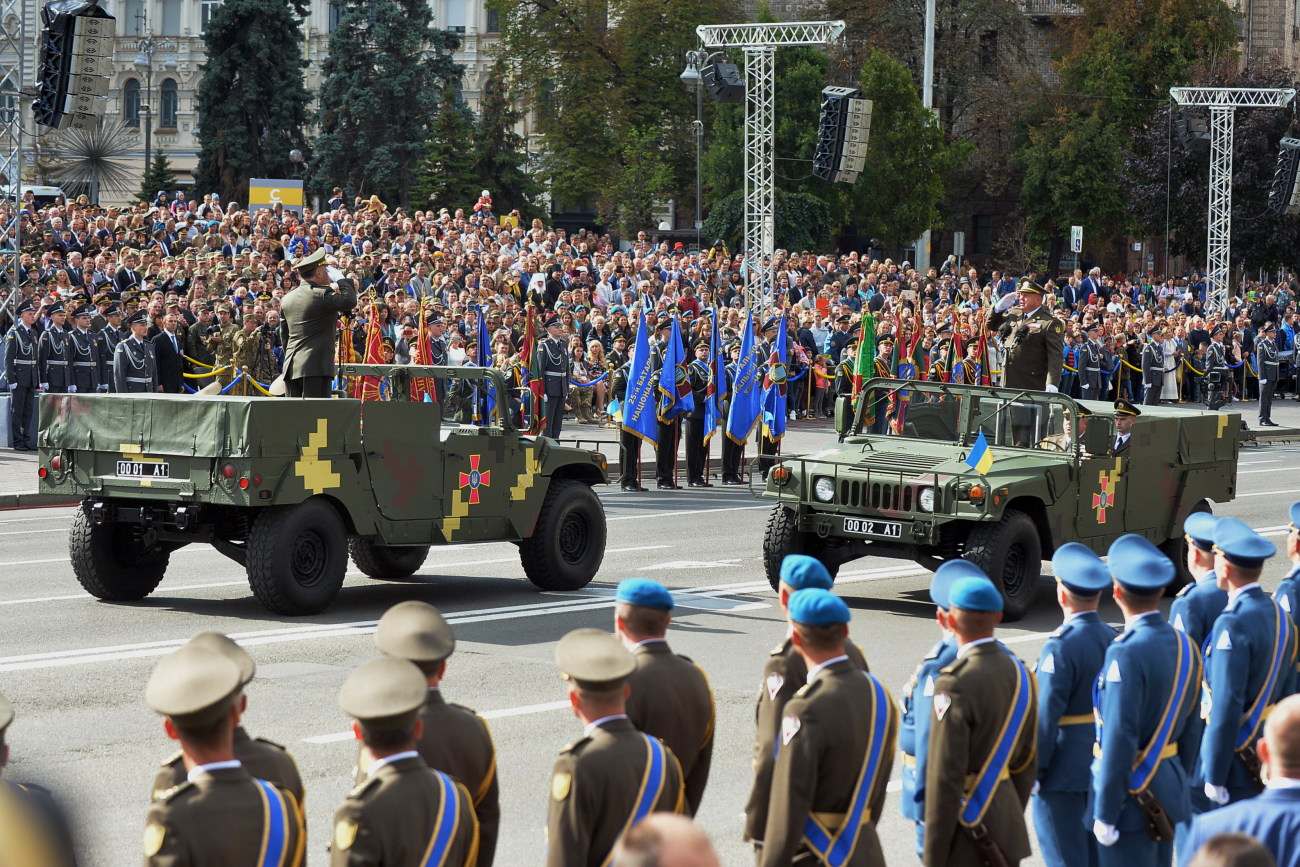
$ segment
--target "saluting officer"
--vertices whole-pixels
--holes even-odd
[[[329,397],[330,383],[334,376],[339,316],[352,310],[357,301],[357,293],[352,281],[325,261],[326,252],[322,248],[292,263],[301,282],[282,298],[282,342],[285,348],[283,379],[288,397]],[[217,347],[217,365],[223,365],[223,356],[232,351],[233,332],[228,330],[223,318],[220,343]]]
[[[1143,391],[1143,405],[1159,406],[1163,384],[1165,357],[1163,342],[1164,330],[1150,332],[1142,350],[1141,360]]]
[[[565,401],[568,394],[572,365],[572,358],[562,337],[563,331],[560,316],[552,312],[545,321],[544,325],[548,336],[538,343],[539,366],[544,382],[545,412],[546,425],[544,434],[553,439],[559,439],[565,412]]]
[[[729,407],[724,407],[722,414],[724,421],[724,427],[721,433],[722,445],[722,485],[727,486],[737,486],[745,484],[741,475],[741,461],[743,445],[735,441],[726,431],[725,421]],[[728,394],[732,395],[736,379],[741,345],[739,341],[731,341],[726,350],[731,360],[725,369],[728,380]]]
[[[1205,663],[1206,723],[1201,746],[1199,781],[1212,807],[1256,796],[1263,786],[1254,746],[1270,707],[1285,696],[1294,675],[1297,651],[1295,622],[1260,588],[1259,581],[1265,561],[1276,553],[1276,546],[1238,519],[1223,516],[1214,528],[1215,570],[1219,588],[1228,592],[1228,604],[1216,621],[1207,646]]]
[[[583,738],[562,750],[553,768],[549,805],[547,867],[599,867],[608,863],[608,856],[623,831],[652,811],[682,813],[685,807],[682,772],[674,754],[657,739],[638,731],[626,714],[626,702],[630,692],[627,681],[637,667],[633,656],[613,636],[595,629],[578,629],[563,636],[556,649],[557,665],[569,684],[568,697],[576,715],[585,725]]]
[[[18,302],[16,309],[19,321],[11,327],[6,336],[6,350],[4,354],[5,375],[10,391],[10,426],[12,447],[15,451],[34,450],[36,438],[35,421],[35,394],[40,382],[37,368],[38,336],[33,327],[37,310],[31,299]]]
[[[194,867],[227,867],[238,863],[295,867],[304,863],[305,832],[299,805],[291,793],[272,782],[254,778],[234,754],[234,731],[240,720],[241,673],[236,663],[216,650],[197,644],[187,644],[164,658],[156,665],[146,688],[146,703],[164,717],[167,734],[180,742],[187,780],[152,800],[148,808],[144,838],[145,867],[183,865]]]
[[[1116,637],[1116,631],[1101,620],[1098,611],[1101,592],[1112,584],[1109,571],[1099,556],[1080,543],[1069,542],[1058,548],[1052,559],[1057,582],[1057,602],[1065,617],[1063,624],[1047,641],[1035,667],[1038,686],[1038,791],[1034,798],[1034,821],[1045,862],[1063,867],[1097,867],[1097,841],[1080,818],[1085,815],[1091,782],[1092,747],[1094,742],[1092,689],[1103,664],[1107,648]]]
[[[850,613],[847,604],[826,589],[808,589],[795,592],[789,602],[792,642],[808,670],[807,681],[785,707],[760,867],[775,867],[820,861],[857,867],[883,867],[885,859],[876,833],[892,765],[899,716],[888,691],[876,678],[858,668],[846,653]],[[849,853],[843,860],[829,860],[832,851]]]
[[[709,342],[702,338],[694,347],[694,358],[686,369],[693,394],[693,409],[685,415],[684,432],[688,483],[690,487],[713,487],[705,476],[704,418],[708,387],[712,379],[712,373],[710,367]]]
[[[160,390],[156,360],[153,344],[145,339],[149,325],[147,310],[138,310],[127,320],[132,334],[117,345],[114,356],[114,371],[115,391],[121,393],[153,393]]]
[[[1198,648],[1204,650],[1216,620],[1227,605],[1229,595],[1219,587],[1214,568],[1214,532],[1219,520],[1210,512],[1192,512],[1185,520],[1183,526],[1186,543],[1186,567],[1193,580],[1179,591],[1170,608],[1169,619],[1173,627],[1189,635]],[[1199,715],[1189,724],[1200,725]]]
[[[715,731],[715,715],[713,694],[703,669],[687,657],[672,652],[665,637],[674,605],[671,593],[659,583],[646,578],[632,578],[621,581],[616,590],[615,634],[631,652],[636,662],[636,669],[628,679],[631,694],[627,702],[627,716],[639,731],[663,741],[677,758],[683,775],[688,815],[697,814],[710,771]]]
[[[475,867],[480,831],[466,786],[448,774],[428,767],[415,748],[425,731],[420,715],[428,690],[424,676],[412,662],[386,655],[363,664],[348,677],[339,693],[339,707],[356,721],[354,729],[362,744],[369,775],[335,811],[330,851],[332,867],[433,864],[449,867]]]
[[[38,350],[38,368],[42,390],[51,393],[66,393],[71,381],[71,350],[67,334],[64,329],[67,311],[64,303],[58,302],[50,307],[47,311],[51,324],[41,333]]]
[[[425,602],[411,600],[392,606],[380,619],[375,636],[375,646],[383,654],[412,662],[423,674],[427,683],[425,700],[419,714],[423,727],[423,735],[416,739],[415,749],[430,768],[450,775],[465,785],[470,794],[479,829],[478,866],[489,867],[493,863],[498,836],[500,816],[495,747],[486,721],[470,708],[447,702],[442,694],[441,683],[446,675],[447,661],[456,648],[454,632],[437,609]],[[370,770],[367,751],[363,749],[358,760],[356,783],[362,784]]]
[[[69,393],[94,393],[100,389],[98,346],[89,328],[92,308],[84,303],[75,309],[72,316],[74,327],[69,333],[71,356],[71,382],[68,388]]]
[[[7,867],[67,867],[75,863],[70,831],[63,815],[49,791],[41,786],[29,783],[20,783],[0,778],[0,825],[4,832],[0,837],[0,862]],[[9,761],[9,747],[6,741],[7,730],[14,718],[13,708],[7,699],[0,693],[0,777]]]
[[[1102,867],[1169,866],[1172,857],[1175,825],[1186,823],[1190,816],[1188,769],[1195,756],[1194,734],[1186,724],[1196,710],[1202,665],[1199,650],[1188,636],[1170,627],[1158,608],[1164,589],[1174,578],[1174,563],[1150,542],[1130,533],[1116,540],[1109,549],[1108,566],[1115,584],[1112,594],[1125,618],[1125,632],[1109,645],[1093,695],[1097,729],[1091,808],[1092,830],[1100,845],[1099,862]]]
[[[1064,327],[1043,305],[1043,288],[1033,281],[1023,280],[1014,295],[1009,293],[996,305],[986,327],[995,332],[1005,323],[1010,331],[1005,342],[1006,355],[1003,378],[1006,388],[1057,391],[1061,375],[1064,350]],[[1022,312],[1018,314],[1007,313],[1017,299]],[[1086,393],[1087,399],[1097,399],[1097,395]]]
[[[1036,774],[1037,715],[1034,677],[1020,660],[995,641],[994,632],[1002,617],[1003,596],[978,567],[964,560],[951,561],[967,573],[953,582],[949,591],[950,611],[939,615],[958,643],[957,658],[936,681],[926,774],[924,863],[929,867],[961,867],[997,863],[998,856],[1013,865],[1030,854],[1024,811]]]
[[[1264,426],[1278,426],[1271,418],[1272,401],[1279,381],[1281,367],[1278,348],[1275,341],[1276,327],[1272,321],[1265,323],[1261,329],[1262,337],[1255,344],[1259,390],[1259,425]]]
[[[187,644],[213,650],[235,663],[240,673],[240,684],[233,701],[239,708],[241,722],[235,726],[233,737],[233,755],[254,778],[271,782],[292,795],[301,811],[305,802],[305,793],[299,770],[295,760],[283,746],[263,738],[251,738],[242,723],[248,704],[246,688],[256,674],[256,663],[244,649],[223,633],[205,632],[194,636]],[[175,787],[187,781],[183,750],[163,762],[153,781],[152,799],[164,798]]]
[[[754,843],[757,857],[761,861],[766,830],[777,747],[786,704],[807,681],[808,669],[788,631],[785,639],[772,650],[765,665],[756,706],[756,732],[753,756],[754,781],[745,811],[745,839]],[[834,586],[827,568],[814,558],[804,555],[789,555],[782,561],[778,585],[778,601],[788,618],[789,599],[796,591],[815,588],[829,590]],[[847,641],[845,651],[856,668],[867,671],[867,663],[860,650],[852,641]]]
[[[931,711],[936,682],[940,672],[955,660],[957,651],[956,639],[939,614],[949,612],[949,588],[956,579],[965,575],[965,568],[956,561],[945,561],[936,571],[930,585],[929,594],[936,607],[936,620],[939,626],[940,639],[930,650],[904,688],[899,735],[899,746],[902,756],[900,808],[903,816],[916,824],[916,852],[919,859],[924,857],[924,814],[925,780],[932,715]]]

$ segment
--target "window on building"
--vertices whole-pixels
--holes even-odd
[[[979,53],[981,69],[985,74],[992,74],[997,71],[998,63],[998,32],[994,30],[981,32],[979,40]]]
[[[332,2],[328,4],[327,13],[327,32],[333,33],[340,25],[344,11],[342,2]]]
[[[992,215],[984,214],[974,215],[972,222],[971,252],[980,255],[990,255],[993,251],[993,222]]]
[[[205,32],[221,0],[200,0],[200,32]]]
[[[126,126],[139,128],[140,122],[141,96],[141,87],[138,79],[130,78],[123,83],[123,98],[122,121]]]
[[[178,84],[175,79],[168,78],[163,80],[160,86],[159,128],[173,129],[177,128],[177,118],[179,103]]]
[[[485,32],[490,33],[499,33],[501,30],[499,9],[491,8],[486,9]],[[1300,0],[1296,1],[1300,4]]]
[[[445,28],[453,32],[460,33],[466,32],[466,26],[468,22],[468,0],[446,0],[447,15]]]
[[[162,5],[161,28],[158,34],[172,36],[181,35],[181,20],[182,0],[163,0]]]
[[[144,0],[123,0],[122,7],[122,14],[118,26],[121,33],[128,36],[144,36],[147,29],[147,23]]]

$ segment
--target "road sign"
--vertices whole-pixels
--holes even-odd
[[[251,212],[261,208],[272,208],[277,204],[282,205],[285,210],[293,210],[301,217],[303,208],[303,184],[302,180],[276,179],[255,179],[250,179],[249,207]]]
[[[965,232],[958,231],[953,234],[953,253],[959,260],[964,257],[965,249]]]
[[[1083,226],[1071,226],[1071,252],[1078,253],[1082,253],[1083,233]]]

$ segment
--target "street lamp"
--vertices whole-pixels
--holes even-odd
[[[681,80],[689,87],[693,86],[696,94],[696,117],[693,123],[695,141],[696,163],[695,227],[697,236],[697,250],[702,250],[702,192],[701,159],[703,132],[702,109],[703,81],[702,70],[711,59],[710,53],[700,50],[686,51],[687,66],[680,76]]]
[[[140,104],[140,112],[145,115],[145,146],[144,175],[148,174],[151,158],[152,106],[152,85],[153,59],[156,51],[176,51],[176,44],[166,40],[157,40],[151,34],[146,36],[137,43],[138,53],[133,65],[145,75],[144,101]],[[164,64],[164,68],[171,73],[177,68],[177,62],[170,57]]]
[[[294,148],[289,151],[288,155],[289,161],[296,166],[299,179],[303,178],[303,172],[305,168],[305,157],[303,153],[300,149]]]

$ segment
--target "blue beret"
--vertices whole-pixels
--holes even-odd
[[[1183,529],[1190,542],[1203,551],[1212,551],[1215,530],[1219,519],[1209,512],[1193,512],[1184,520]]]
[[[987,577],[963,577],[954,582],[949,593],[951,607],[978,612],[999,612],[1003,611],[1004,601],[1002,595]]]
[[[788,585],[795,591],[814,588],[828,590],[833,587],[833,581],[826,567],[815,558],[805,555],[788,555],[783,560],[780,571],[780,581]]]
[[[1110,573],[1102,559],[1090,549],[1078,542],[1070,542],[1059,547],[1051,559],[1057,580],[1072,592],[1084,596],[1095,595],[1111,585]]]
[[[845,602],[828,590],[819,588],[812,588],[796,591],[789,599],[789,616],[793,622],[805,625],[819,626],[849,623],[851,618],[849,609]]]
[[[1292,504],[1289,508],[1288,512],[1291,529],[1300,529],[1300,502]]]
[[[618,583],[615,599],[619,602],[623,602],[647,608],[671,611],[674,606],[672,595],[664,586],[653,580],[645,578],[630,578]]]
[[[1220,519],[1215,529],[1214,538],[1214,546],[1232,564],[1248,569],[1261,568],[1265,560],[1276,554],[1276,546],[1237,518],[1226,517]]]
[[[946,610],[950,609],[950,598],[952,585],[960,579],[969,577],[989,581],[984,572],[976,565],[963,559],[954,559],[946,561],[939,566],[935,573],[930,586],[930,595],[933,602],[940,608]]]
[[[1151,542],[1134,534],[1126,534],[1113,542],[1108,552],[1110,573],[1124,589],[1141,594],[1149,594],[1159,591],[1172,582],[1175,576],[1175,567],[1172,561]]]

